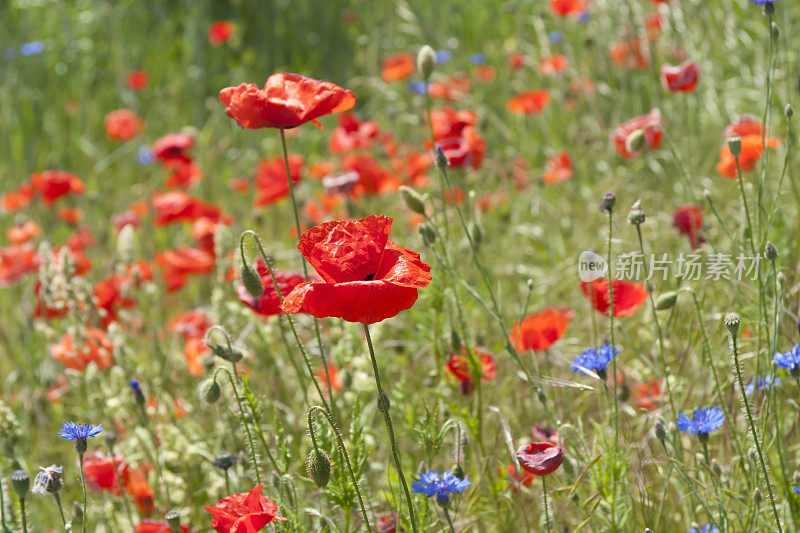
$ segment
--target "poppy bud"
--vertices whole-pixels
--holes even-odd
[[[625,144],[626,151],[632,154],[636,154],[640,152],[644,149],[646,141],[645,136],[645,131],[642,129],[635,130],[626,137]]]
[[[784,112],[786,117],[788,118],[792,118],[794,113],[793,108],[790,104],[786,104]]]
[[[211,462],[215,467],[220,469],[224,471],[229,469],[233,467],[237,462],[237,458],[228,451],[223,450],[218,453],[216,459]]]
[[[222,345],[215,344],[210,346],[214,354],[215,355],[230,362],[235,363],[239,362],[243,356],[242,352],[227,347]]]
[[[537,398],[544,406],[546,403],[546,396],[543,389],[541,388],[537,388],[536,392],[537,396]]]
[[[436,61],[436,53],[429,45],[425,45],[419,50],[416,61],[418,70],[421,72],[425,81],[427,82],[432,74]]]
[[[24,470],[16,470],[11,473],[10,478],[14,492],[15,492],[20,500],[25,500],[27,496],[30,485],[30,476],[28,472]]]
[[[784,286],[786,281],[786,277],[784,273],[783,272],[779,272],[777,276],[776,281],[779,285],[780,287]]]
[[[657,298],[655,305],[657,311],[666,310],[670,309],[675,305],[677,298],[678,293],[674,291],[670,291],[662,294]]]
[[[756,505],[758,505],[762,502],[763,498],[762,494],[758,488],[755,488],[753,492],[753,500]]]
[[[263,293],[263,287],[259,275],[246,263],[242,263],[240,270],[241,279],[244,286],[250,295],[254,298],[259,298]]]
[[[742,140],[740,136],[735,135],[728,138],[727,143],[732,155],[736,158],[740,155],[742,147]]]
[[[607,192],[601,198],[601,202],[600,207],[601,211],[608,211],[609,213],[613,212],[617,197],[615,193]]]
[[[770,26],[770,33],[771,37],[773,40],[777,40],[780,34],[780,32],[779,28],[775,22],[772,22]]]
[[[619,396],[619,401],[624,402],[628,400],[630,396],[630,388],[628,384],[624,382],[620,385],[618,394]]]
[[[81,504],[77,502],[74,502],[73,509],[73,516],[72,527],[76,529],[82,525],[84,521],[85,513],[84,515],[84,510]]]
[[[735,337],[738,331],[741,320],[738,314],[734,313],[729,313],[724,318],[723,322],[732,337]]]
[[[712,459],[711,464],[711,469],[714,474],[718,476],[722,476],[722,468],[720,464],[716,459]]]
[[[765,250],[764,255],[767,260],[771,261],[775,261],[779,254],[775,246],[771,241],[767,241],[765,246]]]
[[[425,200],[417,191],[410,187],[404,185],[399,187],[399,190],[406,206],[414,212],[425,216]]]
[[[198,389],[198,394],[201,400],[209,404],[215,403],[221,397],[221,390],[218,384],[214,378],[211,378],[201,383]]]
[[[331,463],[329,457],[323,450],[317,449],[312,449],[307,456],[306,464],[307,474],[313,481],[318,488],[324,488],[329,483],[331,470]]]
[[[654,431],[655,435],[659,440],[663,442],[666,438],[666,429],[664,424],[662,420],[657,420],[655,424]]]
[[[438,169],[445,169],[449,166],[449,162],[441,147],[437,145],[436,149],[435,164]]]
[[[577,491],[573,493],[571,498],[574,503],[578,503],[580,501],[580,497],[578,492]]]
[[[471,231],[472,238],[476,246],[481,244],[483,238],[483,234],[482,230],[480,226],[477,222],[473,222],[472,226]]]
[[[645,222],[646,216],[644,210],[641,208],[639,200],[632,207],[629,212],[627,220],[629,224],[633,225],[638,226]]]
[[[433,228],[429,224],[425,223],[421,223],[418,227],[418,231],[422,237],[426,245],[431,246],[435,243],[436,239],[436,234]]]
[[[454,352],[459,352],[461,349],[461,341],[460,337],[455,329],[452,329],[450,336],[451,343],[451,347]]]
[[[165,514],[165,519],[170,528],[172,533],[180,533],[180,514],[174,510],[170,510]]]
[[[645,528],[644,533],[652,533],[652,530],[648,527],[649,528]]]

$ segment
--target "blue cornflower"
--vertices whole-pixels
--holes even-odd
[[[20,46],[19,51],[22,56],[29,56],[38,54],[44,51],[45,46],[42,41],[34,41],[25,43]]]
[[[140,164],[144,165],[152,163],[155,159],[154,155],[149,147],[145,145],[143,145],[138,148],[137,154],[138,160]]]
[[[776,0],[750,0],[752,4],[753,3],[759,5],[771,4],[775,1],[778,1]]]
[[[715,525],[711,524],[707,524],[703,526],[698,528],[693,527],[689,529],[687,533],[719,533],[719,528]]]
[[[721,427],[725,420],[723,410],[715,405],[708,408],[699,408],[695,409],[690,419],[684,412],[680,412],[676,422],[677,428],[681,431],[687,431],[692,434],[697,433],[699,438],[706,438],[709,433]]]
[[[763,389],[768,390],[775,385],[780,385],[781,381],[780,377],[773,378],[772,374],[768,374],[763,378],[757,375],[754,380],[749,383],[745,388],[746,394],[751,395],[755,392],[761,391]]]
[[[451,60],[452,56],[452,53],[448,50],[439,50],[437,51],[436,52],[436,62],[439,63],[445,63]]]
[[[793,492],[800,495],[800,487],[796,486],[793,486],[792,488]]]
[[[548,34],[548,38],[551,43],[560,43],[562,40],[562,34],[557,31],[553,31]]]
[[[581,13],[577,20],[582,23],[586,23],[591,19],[590,15],[588,11],[584,11],[586,12]]]
[[[795,377],[800,376],[800,345],[797,343],[793,349],[784,353],[776,353],[773,359],[774,364],[780,368],[784,368],[790,371]]]
[[[85,440],[86,438],[95,436],[103,431],[103,426],[95,426],[91,424],[79,424],[69,421],[64,423],[62,429],[59,431],[58,436],[70,441],[82,439]]]
[[[412,492],[416,494],[422,494],[428,497],[436,496],[437,501],[440,505],[445,506],[449,503],[450,493],[460,493],[472,484],[468,476],[463,479],[458,478],[449,471],[445,470],[440,477],[438,470],[419,474],[419,478],[412,483]]]
[[[471,64],[476,65],[482,65],[485,63],[486,59],[485,55],[481,53],[470,54],[470,60]]]
[[[606,379],[606,367],[620,352],[618,348],[614,347],[605,342],[601,347],[596,349],[590,347],[586,349],[580,354],[575,356],[571,366],[572,372],[582,373],[588,375],[587,370],[593,371],[602,379]]]
[[[411,81],[408,85],[409,91],[414,94],[420,95],[424,95],[426,87],[425,86],[425,82],[421,81]]]

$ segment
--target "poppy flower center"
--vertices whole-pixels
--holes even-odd
[[[371,281],[374,279],[375,273],[371,273],[364,277],[365,281]]]

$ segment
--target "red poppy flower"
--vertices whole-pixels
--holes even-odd
[[[158,253],[155,258],[155,262],[162,270],[162,274],[169,292],[177,290],[184,286],[187,281],[187,276],[193,274],[206,274],[214,271],[215,257],[213,253],[204,249],[182,246],[177,248]]]
[[[726,126],[723,135],[723,140],[726,140],[732,136],[737,135],[743,138],[750,135],[755,135],[760,137],[762,134],[762,123],[758,118],[748,115],[742,115],[734,122],[732,122]]]
[[[400,178],[390,170],[381,166],[379,162],[370,154],[358,154],[345,157],[342,162],[342,167],[345,172],[353,172],[357,174],[358,180],[352,184],[350,191],[352,195],[357,196],[363,194],[372,195],[396,191],[401,184]]]
[[[509,67],[513,70],[518,70],[524,67],[525,63],[525,56],[520,53],[511,53],[507,55],[507,60]]]
[[[102,330],[95,328],[87,328],[85,332],[85,338],[81,340],[79,345],[70,333],[63,335],[58,344],[51,345],[49,349],[50,355],[59,361],[67,368],[80,371],[85,370],[93,361],[99,369],[108,369],[112,363],[113,344]]]
[[[653,109],[649,114],[635,117],[624,123],[616,127],[611,138],[616,150],[624,159],[631,159],[637,156],[639,152],[633,153],[628,150],[627,141],[629,136],[640,129],[644,132],[645,146],[651,149],[657,149],[660,145],[662,140],[663,120],[659,109]]]
[[[14,191],[4,194],[0,200],[0,208],[4,212],[8,213],[17,211],[27,207],[36,195],[36,191],[30,183],[23,183]]]
[[[260,297],[254,298],[243,285],[237,286],[237,292],[239,299],[256,313],[266,317],[281,314],[281,305],[280,298],[273,282],[272,278],[266,265],[261,257],[257,257],[255,264],[255,268],[261,280],[263,292]],[[275,277],[278,282],[278,287],[284,296],[288,295],[295,287],[305,281],[303,274],[291,272],[275,270]]]
[[[739,155],[739,167],[742,172],[752,171],[763,153],[762,134],[762,124],[758,119],[745,115],[736,122],[728,125],[724,133],[726,139],[732,136],[737,135],[741,137],[741,151]],[[718,163],[715,168],[721,176],[730,179],[736,179],[736,161],[726,141],[720,150]],[[768,148],[776,148],[780,146],[779,139],[767,136],[766,140]]]
[[[227,223],[231,221],[230,217],[223,215],[218,207],[209,204],[182,191],[171,191],[164,193],[158,193],[153,196],[152,201],[153,208],[156,212],[153,222],[155,226],[162,226],[178,222],[193,222],[201,218],[207,218],[213,221]]]
[[[665,63],[661,68],[661,80],[665,89],[672,92],[692,92],[695,88],[699,80],[700,68],[698,64],[690,60],[688,60],[677,66],[673,66]]]
[[[557,432],[554,428],[542,426],[535,424],[532,429],[532,437],[538,442],[547,442],[560,447],[561,445],[560,439]]]
[[[332,153],[339,154],[346,153],[355,149],[366,149],[370,147],[373,141],[378,136],[378,128],[377,123],[370,121],[362,121],[353,113],[344,113],[339,116],[339,126],[335,128],[329,142],[329,148]]]
[[[559,468],[563,461],[563,452],[561,448],[549,442],[533,442],[522,445],[518,448],[516,453],[517,459],[521,467],[528,472],[540,476],[547,475],[553,472]]]
[[[428,93],[430,97],[443,100],[450,102],[458,100],[462,98],[464,94],[469,92],[470,84],[469,78],[465,75],[461,76],[449,76],[445,82],[439,81],[430,83],[428,87]]]
[[[127,463],[123,463],[121,468],[120,477],[125,491],[134,498],[141,514],[147,516],[153,513],[154,509],[154,493],[147,480],[147,474],[152,468],[148,465],[141,465],[136,468],[130,467]]]
[[[548,185],[563,182],[571,179],[573,174],[571,157],[568,150],[563,150],[554,155],[547,160],[543,182]]]
[[[641,41],[637,38],[633,38],[626,42],[620,42],[613,45],[609,50],[609,54],[613,62],[620,67],[630,69],[646,70],[650,63],[649,57],[643,54]]]
[[[40,259],[35,246],[31,243],[16,245],[0,248],[0,287],[5,287],[11,285],[28,273],[37,270],[40,264]]]
[[[174,133],[165,135],[156,140],[152,145],[151,150],[155,158],[165,165],[169,165],[176,162],[188,163],[192,161],[189,151],[194,147],[195,141],[193,137],[185,133]]]
[[[488,65],[480,65],[473,68],[473,74],[477,80],[483,83],[489,83],[493,81],[496,77],[496,70],[494,66]]]
[[[264,89],[260,89],[254,84],[243,83],[236,87],[228,87],[221,90],[219,96],[220,101],[226,106],[226,113],[242,127],[250,129],[269,127],[285,129],[297,127],[309,121],[322,128],[316,119],[324,115],[347,111],[353,107],[356,100],[353,93],[330,82],[322,81],[291,73],[278,73],[272,75],[267,79]]]
[[[561,17],[574,16],[578,16],[584,13],[586,9],[586,6],[584,2],[580,0],[550,0],[550,6],[551,12],[555,15]]]
[[[452,374],[460,381],[472,381],[472,376],[470,370],[469,356],[466,348],[462,348],[461,356],[454,354],[451,355],[446,365],[447,370]],[[481,381],[485,382],[495,378],[496,372],[496,364],[492,355],[486,352],[477,349],[473,349],[473,354],[478,358],[480,365]]]
[[[233,36],[235,29],[234,24],[228,21],[218,21],[211,24],[208,30],[208,37],[211,44],[215,46],[225,43]]]
[[[164,166],[172,171],[165,181],[165,188],[191,188],[202,180],[203,176],[203,170],[193,161],[184,162],[180,161],[175,161]]]
[[[549,92],[545,90],[532,90],[520,94],[508,100],[507,107],[510,112],[517,114],[523,114],[528,115],[537,114],[543,111],[549,103],[551,98]]]
[[[568,68],[569,63],[566,57],[560,54],[556,54],[544,58],[540,61],[539,70],[540,75],[551,76],[564,71]]]
[[[127,77],[127,84],[129,88],[135,91],[139,91],[144,89],[148,84],[149,80],[149,76],[147,72],[143,70],[137,70],[129,73]]]
[[[383,59],[381,77],[385,82],[400,81],[407,79],[415,71],[415,59],[412,54],[405,52],[401,52]]]
[[[321,384],[323,390],[327,395],[328,391],[328,387],[327,383],[328,377],[330,378],[331,386],[334,391],[343,391],[343,385],[339,375],[340,373],[339,369],[334,363],[328,363],[327,367],[328,371],[327,376],[324,367],[317,368],[314,372],[314,376]]]
[[[120,484],[118,480],[118,473],[124,463],[122,456],[118,455],[114,458],[108,457],[101,453],[92,451],[86,454],[84,458],[84,470],[87,485],[93,490],[97,492],[107,491],[115,495],[120,495]]]
[[[633,396],[636,400],[636,404],[637,408],[653,411],[658,407],[661,401],[661,381],[657,379],[648,382],[636,384],[633,391]]]
[[[705,242],[705,238],[703,235],[703,207],[694,205],[686,205],[677,209],[673,216],[672,226],[678,229],[679,233],[689,237],[691,248],[695,249]]]
[[[258,195],[254,201],[254,205],[259,207],[272,204],[289,195],[290,190],[286,174],[284,158],[272,158],[274,159],[260,161],[256,169],[255,185]],[[302,170],[305,160],[303,156],[295,154],[288,154],[290,176],[295,187],[300,180]]]
[[[418,289],[426,287],[431,280],[430,266],[421,261],[419,254],[387,240],[393,219],[381,215],[373,215],[357,220],[324,223],[303,233],[298,249],[323,279],[300,284],[287,296],[283,304],[283,311],[289,313],[306,312],[317,317],[338,317],[348,321],[369,324],[381,321],[413,306],[418,296]]]
[[[658,40],[661,35],[663,23],[663,20],[660,14],[656,13],[652,13],[646,17],[645,22],[645,27],[648,38],[652,41]]]
[[[191,338],[204,338],[207,330],[214,324],[202,311],[196,310],[188,310],[180,313],[171,319],[167,325],[167,330],[173,333],[180,335],[187,340]]]
[[[264,485],[259,484],[248,493],[235,494],[222,499],[214,506],[206,506],[205,508],[213,517],[211,526],[218,533],[254,533],[260,530],[273,521],[283,521],[287,519],[277,516],[278,508],[276,504],[260,494]]]
[[[509,338],[518,351],[539,350],[546,350],[564,335],[568,325],[574,314],[571,309],[555,308],[548,308],[540,312],[523,318],[522,324],[516,321]]]
[[[476,131],[472,126],[464,127],[459,136],[444,138],[436,141],[438,146],[442,149],[450,165],[454,167],[461,167],[470,166],[476,169],[481,167],[486,149],[486,142]]]
[[[37,237],[41,232],[41,228],[35,221],[28,221],[12,227],[6,231],[6,235],[10,243],[16,245],[23,244]]]
[[[644,287],[644,284],[612,279],[612,286],[614,309],[614,317],[621,317],[631,315],[645,302],[649,294]],[[586,298],[590,300],[595,310],[606,315],[610,315],[610,303],[607,278],[602,278],[589,282],[581,282],[581,288]]]
[[[134,112],[129,109],[118,109],[108,113],[104,120],[104,125],[109,139],[116,140],[130,140],[140,133],[144,129],[145,123]]]
[[[78,177],[71,173],[63,171],[53,170],[49,170],[41,172],[35,173],[30,176],[30,180],[32,185],[40,194],[46,206],[50,206],[57,200],[65,195],[74,194],[82,194],[85,188],[84,184]]]
[[[150,519],[143,519],[135,525],[134,533],[169,533],[173,530],[166,521],[158,521]],[[180,531],[183,533],[189,533],[189,529],[186,525],[180,524]]]

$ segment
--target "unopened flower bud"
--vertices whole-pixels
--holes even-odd
[[[432,47],[428,45],[424,45],[419,51],[416,59],[417,67],[426,82],[428,81],[433,72],[436,61],[436,54]]]
[[[174,510],[169,510],[165,515],[165,519],[171,530],[171,533],[180,533],[180,514]]]
[[[237,458],[228,451],[223,450],[217,453],[216,459],[212,460],[212,465],[219,469],[224,471],[228,470],[234,466],[237,462]]]
[[[762,502],[763,498],[762,494],[758,488],[755,488],[753,492],[753,500],[756,505],[758,505]]]
[[[771,261],[775,261],[779,254],[775,246],[771,241],[767,241],[765,246],[765,250],[764,255],[767,260]]]
[[[312,449],[307,456],[306,465],[307,474],[313,481],[318,488],[324,488],[329,483],[331,470],[331,463],[327,454],[322,449]]]
[[[436,146],[435,164],[438,169],[445,169],[449,166],[449,162],[443,150],[440,146]]]
[[[750,447],[748,450],[748,457],[751,461],[755,462],[757,460],[758,456],[757,452],[755,448],[756,447]]]
[[[229,347],[226,345],[222,345],[214,344],[209,346],[215,355],[230,362],[235,363],[239,362],[243,356],[242,352]]]
[[[728,138],[727,143],[732,155],[736,158],[740,155],[742,147],[742,140],[740,136],[735,135]]]
[[[778,25],[774,22],[773,21],[770,25],[770,35],[773,40],[777,40],[778,39],[780,35],[780,31]]]
[[[461,351],[461,340],[459,335],[455,329],[451,329],[450,338],[451,346],[452,350],[457,353]]]
[[[738,314],[734,313],[730,313],[725,316],[723,321],[725,326],[728,330],[731,336],[735,337],[738,332],[739,327],[741,320]]]
[[[787,103],[784,110],[784,113],[787,118],[792,118],[794,113],[792,105]]]
[[[209,404],[212,404],[219,400],[221,393],[220,387],[214,378],[211,378],[201,383],[198,389],[198,394],[201,400]]]
[[[242,263],[240,270],[240,276],[244,286],[250,295],[254,298],[259,298],[263,293],[263,288],[260,277],[256,271],[251,266],[246,263]]]
[[[657,310],[667,310],[672,308],[675,304],[677,299],[678,293],[675,291],[671,291],[669,292],[663,293],[656,299],[655,306]]]
[[[425,214],[425,200],[417,191],[410,187],[404,185],[399,187],[400,192],[404,202],[409,209],[416,213],[423,215]]]
[[[626,151],[632,154],[635,154],[640,152],[644,149],[646,141],[645,136],[645,132],[643,128],[635,130],[626,137],[625,144]]]
[[[17,495],[20,500],[25,500],[29,491],[30,483],[30,474],[24,470],[16,470],[11,473],[10,478],[13,490]]]
[[[645,211],[641,208],[639,200],[630,209],[627,220],[630,225],[638,226],[645,222],[646,218]]]
[[[427,223],[422,223],[418,225],[418,231],[422,237],[426,245],[431,246],[435,243],[436,239],[436,234],[434,229]]]
[[[663,442],[666,438],[666,429],[664,423],[660,419],[655,422],[654,431],[655,435],[659,440]]]
[[[722,468],[720,464],[716,459],[712,459],[711,464],[711,469],[714,474],[718,476],[718,477],[722,475]]]
[[[613,212],[617,197],[615,193],[607,192],[601,198],[600,209],[603,211]]]
[[[473,222],[472,227],[470,232],[473,240],[476,246],[481,244],[483,237],[483,232],[480,225],[476,222]]]
[[[77,531],[83,524],[85,515],[84,510],[82,506],[79,502],[74,502],[73,509],[73,513],[72,528]]]

